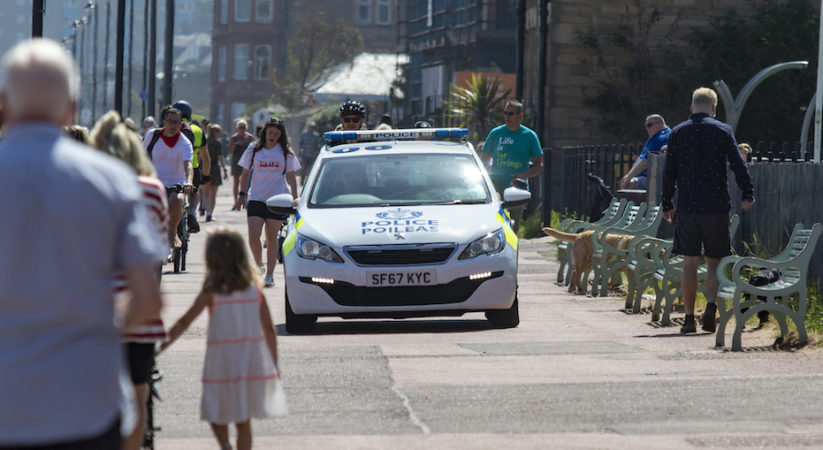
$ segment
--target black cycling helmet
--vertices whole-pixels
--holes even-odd
[[[354,115],[365,116],[366,110],[365,106],[361,103],[357,101],[352,100],[348,100],[341,105],[339,109],[339,113],[341,117],[349,115]]]
[[[182,118],[187,120],[191,120],[192,114],[192,109],[189,103],[183,100],[180,100],[172,105],[172,107],[181,111]]]

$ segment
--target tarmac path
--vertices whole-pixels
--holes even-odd
[[[742,448],[823,448],[823,352],[813,348],[779,352],[768,346],[775,336],[770,329],[744,333],[742,353],[714,348],[714,334],[679,335],[679,325],[661,328],[650,322],[650,315],[621,313],[622,297],[592,298],[573,296],[554,283],[557,265],[549,237],[520,242],[520,327],[507,330],[491,329],[480,313],[445,319],[348,321],[322,317],[313,335],[291,336],[284,331],[283,267],[275,269],[276,287],[264,289],[278,329],[282,372],[290,409],[290,417],[253,421],[255,449],[354,448],[366,449],[499,448],[627,449]],[[164,400],[156,406],[156,420],[160,427],[156,449],[217,449],[207,423],[199,421],[200,381],[208,316],[204,313],[184,336],[157,360],[165,378],[159,385]],[[204,234],[215,227],[230,226],[246,234],[245,213],[231,212],[230,185],[221,186],[214,222],[201,222],[202,233],[192,236],[188,270],[183,274],[165,274],[162,285],[166,302],[164,318],[169,326],[190,306],[202,283]]]

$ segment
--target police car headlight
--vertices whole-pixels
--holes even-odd
[[[309,238],[299,235],[298,234],[297,243],[297,251],[298,255],[306,259],[320,259],[329,262],[342,263],[343,259],[330,247],[324,244]]]
[[[502,228],[494,232],[490,233],[483,237],[469,244],[459,257],[459,259],[466,259],[485,254],[489,255],[500,252],[505,248],[505,235]]]

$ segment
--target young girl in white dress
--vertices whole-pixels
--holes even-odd
[[[243,237],[234,230],[222,229],[209,235],[206,244],[206,276],[201,291],[190,308],[170,329],[168,341],[161,345],[160,352],[170,346],[208,306],[210,314],[207,337],[207,346],[203,374],[203,392],[201,404],[201,419],[208,421],[222,449],[230,449],[228,426],[231,422],[237,425],[237,450],[250,449],[252,445],[251,418],[265,418],[283,414],[275,405],[275,392],[279,379],[276,333],[266,301],[261,290],[257,272],[250,262]]]

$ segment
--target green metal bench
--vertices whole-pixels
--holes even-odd
[[[668,240],[661,244],[664,250],[660,258],[656,263],[657,269],[652,276],[655,281],[652,286],[655,290],[655,301],[652,311],[652,321],[660,321],[663,326],[671,325],[670,315],[673,308],[675,299],[681,295],[681,285],[683,257],[672,253],[673,241]],[[698,289],[705,294],[705,286],[700,282],[705,282],[707,268],[705,264],[701,264],[697,270]],[[734,237],[740,223],[740,217],[736,214],[729,219],[729,236]],[[660,310],[663,305],[662,319]]]
[[[590,230],[594,231],[593,237],[599,233],[607,229],[628,227],[643,218],[648,207],[648,203],[643,203],[636,205],[629,203],[619,220],[614,224],[610,226],[598,227],[590,227]],[[582,274],[580,288],[582,290],[581,294],[585,294],[588,289],[588,280],[594,267]],[[593,238],[594,253],[599,250],[596,239]],[[596,288],[592,288],[592,295],[596,295]]]
[[[594,251],[592,257],[592,265],[593,279],[592,296],[606,296],[608,292],[609,280],[617,271],[626,267],[629,257],[634,251],[633,246],[639,238],[647,237],[656,235],[663,218],[662,208],[652,201],[645,213],[632,223],[624,227],[610,227],[594,234]],[[606,237],[610,234],[618,234],[634,236],[627,249],[618,249],[608,244]]]
[[[796,225],[784,250],[772,259],[763,259],[751,257],[730,256],[722,259],[718,267],[718,275],[720,286],[718,293],[718,309],[720,316],[716,339],[716,346],[723,347],[725,342],[725,329],[730,319],[734,316],[735,324],[732,341],[732,351],[741,351],[741,337],[746,321],[760,311],[766,310],[772,313],[780,327],[782,337],[788,333],[787,318],[791,319],[797,328],[799,344],[804,345],[807,340],[805,317],[807,309],[807,279],[809,263],[823,228],[820,223],[816,223],[808,230],[801,224]],[[740,273],[754,270],[776,268],[782,272],[782,280],[763,286],[752,286]],[[790,300],[793,296],[796,300],[796,310],[790,306]],[[758,300],[758,296],[767,298],[765,302]],[[744,294],[748,294],[749,300],[744,299]],[[730,269],[731,277],[726,276]],[[727,307],[730,300],[732,307]]]
[[[578,233],[594,227],[610,226],[616,223],[620,220],[625,209],[631,203],[624,199],[613,198],[611,204],[602,218],[595,222],[590,222],[574,219],[566,219],[559,224],[558,230],[569,233]],[[570,242],[558,241],[558,260],[560,264],[557,275],[557,284],[568,284],[573,269],[570,264],[569,251],[571,244]]]
[[[663,266],[662,258],[664,254],[672,245],[672,241],[649,237],[642,237],[637,240],[632,249],[627,266],[629,270],[627,291],[624,308],[627,310],[631,309],[633,313],[639,313],[642,305],[642,295],[648,287],[654,288],[656,297],[662,297],[662,290],[654,276]]]

